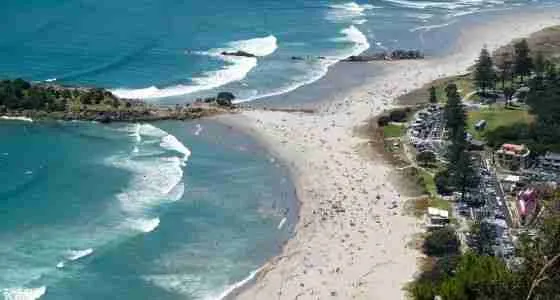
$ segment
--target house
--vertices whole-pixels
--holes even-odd
[[[539,164],[543,169],[550,170],[560,170],[560,154],[558,153],[548,152],[544,155],[539,157]]]
[[[530,160],[529,156],[531,151],[524,145],[510,144],[505,143],[495,153],[495,160],[501,167],[513,170],[525,169],[529,167]]]
[[[538,205],[537,191],[533,188],[529,188],[519,192],[517,196],[517,207],[519,215],[524,222],[528,216],[532,215],[536,212]]]
[[[502,179],[502,185],[504,190],[506,191],[513,192],[521,182],[521,177],[516,175],[507,175],[506,177]]]
[[[448,225],[449,223],[449,214],[447,210],[440,209],[433,207],[428,207],[427,220],[427,225],[428,229],[432,229],[444,227]]]

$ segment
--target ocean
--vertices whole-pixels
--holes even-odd
[[[5,299],[195,299],[218,299],[238,282],[245,279],[269,258],[280,251],[282,245],[291,234],[297,211],[294,188],[285,169],[249,137],[226,126],[204,121],[193,123],[169,122],[104,126],[82,122],[22,123],[15,121],[0,121],[0,294]]]
[[[288,170],[248,135],[212,121],[174,122],[104,125],[85,122],[34,122],[0,119],[0,299],[220,299],[232,289],[250,280],[265,261],[276,255],[293,233],[298,204]],[[239,101],[290,103],[305,101],[301,91],[316,98],[318,93],[332,94],[343,86],[359,83],[364,75],[335,63],[349,56],[400,48],[421,50],[429,56],[445,55],[452,45],[458,29],[466,23],[496,14],[557,4],[555,0],[375,0],[354,2],[318,0],[215,0],[208,4],[191,0],[62,0],[5,0],[0,2],[0,77],[104,87],[123,97],[140,98],[159,104],[181,104],[222,91],[232,91]],[[221,51],[248,51],[257,57],[225,57]],[[338,66],[338,72],[354,75],[320,83]]]

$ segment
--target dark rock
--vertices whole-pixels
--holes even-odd
[[[232,56],[249,57],[256,57],[256,55],[240,50],[237,51],[233,52],[224,51],[220,53],[222,54],[220,55],[228,56]]]
[[[232,102],[235,98],[235,96],[233,93],[229,92],[221,92],[217,95],[216,102],[217,104],[221,106],[225,106],[229,107],[232,106]]]
[[[292,56],[291,59],[294,60],[304,60],[304,58],[300,56]]]
[[[421,51],[417,50],[404,50],[399,49],[389,52],[391,53],[384,52],[376,53],[367,55],[367,54],[351,56],[343,61],[350,62],[364,62],[382,60],[394,60],[417,59],[423,59],[424,57]]]

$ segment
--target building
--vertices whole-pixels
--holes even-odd
[[[444,227],[448,225],[449,223],[449,214],[447,210],[444,210],[432,207],[428,207],[427,221],[427,225],[428,229],[432,229]]]
[[[506,177],[502,179],[502,185],[504,190],[510,192],[512,192],[517,188],[521,181],[521,177],[516,175],[507,175]]]
[[[525,169],[529,167],[530,159],[529,160],[530,151],[525,145],[507,144],[503,144],[495,153],[495,160],[501,167],[513,170]]]
[[[558,153],[548,152],[544,155],[539,157],[539,166],[543,168],[543,169],[550,170],[560,171],[560,154]]]
[[[533,215],[537,211],[538,205],[537,191],[533,188],[529,188],[519,192],[517,196],[517,207],[519,215],[522,221],[526,221],[527,217]]]

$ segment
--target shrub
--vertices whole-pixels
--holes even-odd
[[[450,179],[449,172],[447,170],[443,171],[437,172],[434,179],[436,187],[438,193],[442,195],[450,195],[452,192],[452,184]]]
[[[228,92],[220,92],[217,96],[217,97],[216,101],[218,105],[223,106],[230,106],[232,105],[232,101],[236,98],[235,97],[232,93]]]
[[[421,165],[426,165],[431,164],[436,162],[436,156],[434,152],[430,151],[424,151],[417,154],[416,159]]]
[[[410,112],[410,109],[406,108],[408,109],[396,109],[391,111],[389,115],[390,120],[393,122],[402,122],[406,120],[407,118],[408,112]]]
[[[455,254],[459,252],[459,248],[460,244],[459,240],[454,230],[446,227],[432,231],[426,238],[423,244],[423,251],[426,255],[431,256],[441,256]]]
[[[377,123],[379,127],[383,127],[389,124],[391,120],[389,116],[385,115],[381,115],[377,120]]]

